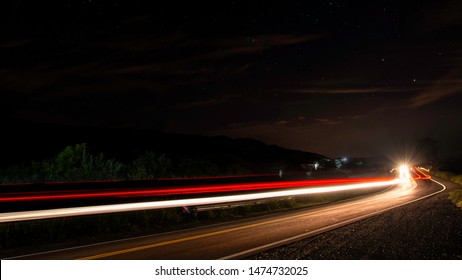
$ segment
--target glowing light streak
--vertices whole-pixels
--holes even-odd
[[[406,165],[402,165],[398,168],[399,172],[399,177],[404,180],[409,180],[412,176],[412,179],[417,180],[430,180],[431,178],[432,177],[427,174],[426,174],[423,172],[418,168],[411,168]]]
[[[416,176],[413,176],[413,179],[417,180],[422,179],[422,176],[413,169],[411,169],[412,173]]]
[[[246,194],[224,196],[171,200],[161,201],[132,203],[105,205],[82,207],[66,208],[42,210],[4,213],[0,213],[0,222],[6,222],[30,220],[51,218],[98,214],[120,212],[172,208],[186,206],[194,206],[211,204],[215,204],[263,199],[281,197],[286,197],[311,194],[333,192],[362,189],[367,188],[378,188],[402,183],[402,179],[391,179],[387,180],[352,184],[336,185],[325,187],[320,187],[300,188],[288,190],[281,190],[277,191]]]
[[[430,169],[425,168],[421,167],[418,167],[418,168],[427,172],[430,172]]]
[[[239,183],[235,184],[207,185],[175,187],[160,187],[153,189],[102,190],[82,191],[57,191],[35,192],[25,192],[5,193],[0,196],[0,202],[21,202],[47,200],[80,199],[101,198],[129,197],[164,196],[173,195],[196,194],[217,193],[224,192],[251,191],[275,189],[315,186],[368,182],[380,182],[391,178],[344,178],[341,179],[305,180],[266,182]]]
[[[431,176],[423,172],[418,168],[414,169],[413,168],[413,172],[418,175],[418,179],[425,180],[431,180]]]

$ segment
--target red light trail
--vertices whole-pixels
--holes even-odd
[[[172,187],[158,187],[154,189],[127,189],[117,190],[113,189],[105,190],[79,190],[57,191],[31,192],[19,192],[5,193],[0,196],[0,202],[21,202],[34,201],[53,200],[76,199],[107,198],[159,196],[197,194],[217,193],[238,192],[266,190],[302,187],[325,186],[342,184],[361,183],[369,183],[389,180],[392,178],[344,178],[340,179],[306,180],[266,182],[239,183],[235,184],[204,185]]]
[[[380,181],[376,178],[358,178],[354,179],[343,179],[321,180],[330,182],[335,181],[339,182],[343,180],[344,183],[325,186],[320,186],[302,187],[285,190],[279,190],[263,192],[222,196],[191,198],[157,201],[116,204],[55,209],[0,213],[0,222],[7,222],[50,218],[97,214],[120,212],[180,207],[185,206],[191,206],[226,203],[240,201],[244,201],[293,196],[302,195],[353,190],[371,188],[382,188],[403,183],[405,180],[399,179],[382,178]],[[299,185],[300,181],[283,182],[290,185]],[[357,182],[352,184],[352,180]],[[344,182],[349,180],[349,184]]]
[[[418,171],[402,165],[399,169],[399,178],[390,177],[368,178],[344,178],[313,180],[272,181],[268,182],[252,182],[228,184],[210,184],[198,185],[158,187],[150,189],[130,189],[74,190],[36,192],[15,192],[5,193],[0,196],[0,202],[35,202],[55,200],[100,198],[131,197],[166,197],[166,199],[158,201],[139,202],[67,208],[0,213],[0,223],[5,222],[85,215],[130,211],[145,210],[224,203],[282,197],[353,190],[371,188],[382,188],[395,185],[401,185],[403,190],[411,190],[415,184],[414,179],[431,179],[428,175],[419,170]],[[179,199],[168,198],[169,195],[211,194],[214,193],[221,193],[221,195],[205,197],[186,197]],[[236,194],[223,195],[231,192],[240,192]],[[414,175],[411,177],[411,170]]]
[[[412,177],[414,178],[412,179],[419,180],[430,180],[431,178],[431,176],[426,174],[423,172],[418,168],[411,168],[411,171],[416,175]]]

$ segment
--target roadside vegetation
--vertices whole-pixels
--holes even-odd
[[[446,179],[461,185],[461,189],[457,189],[450,192],[449,195],[449,199],[458,207],[462,209],[462,175],[455,174],[451,172],[436,170],[435,170],[430,173],[434,176],[436,176],[441,178]]]
[[[123,162],[112,158],[108,158],[101,153],[97,154],[90,153],[86,144],[79,144],[72,146],[68,146],[59,153],[53,158],[10,167],[0,170],[0,184],[5,184],[29,182],[47,182],[70,181],[95,180],[117,180],[136,179],[159,178],[180,178],[200,176],[230,175],[250,173],[245,169],[239,166],[219,166],[215,163],[205,158],[185,158],[173,159],[164,154],[158,154],[152,151],[147,151],[139,155],[133,160],[127,162]]]
[[[431,173],[432,176],[436,176],[441,178],[449,180],[458,184],[462,185],[462,175],[455,174],[451,172],[446,171],[434,170]]]
[[[462,189],[458,189],[458,190],[451,191],[449,194],[449,199],[458,207],[462,209]]]

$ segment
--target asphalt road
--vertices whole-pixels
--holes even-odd
[[[332,231],[266,251],[249,257],[251,259],[314,259],[318,260],[331,259],[345,260],[350,259],[369,259],[388,260],[392,259],[417,260],[462,260],[462,211],[449,201],[447,192],[456,189],[461,189],[460,185],[441,179],[435,179],[447,186],[447,190],[441,193],[418,202],[406,205]]]
[[[446,191],[441,185],[427,181],[419,180],[416,188],[404,190],[398,187],[375,195],[347,201],[331,205],[293,211],[287,211],[259,217],[220,224],[166,233],[71,248],[18,257],[22,259],[169,259],[204,259],[237,258],[241,259],[255,255],[255,258],[275,258],[279,259],[296,258],[300,255],[288,255],[284,253],[264,254],[279,249],[267,250],[276,247],[284,248],[289,244],[328,232],[335,232],[343,229],[345,225],[354,224],[365,219],[368,220],[372,217],[379,217],[398,210],[432,200],[432,195],[438,192],[443,192],[440,196],[447,197]],[[363,231],[379,231],[393,235],[389,227],[385,226],[381,228],[364,228]],[[351,234],[342,237],[353,242],[360,242],[357,236]],[[345,243],[340,240],[330,240],[330,242]],[[325,258],[338,258],[334,254]],[[365,255],[364,257],[376,257],[376,255]],[[412,238],[420,239],[418,235]]]

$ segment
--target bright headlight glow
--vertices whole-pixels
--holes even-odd
[[[399,175],[400,179],[409,179],[410,177],[410,170],[409,166],[405,165],[401,165],[399,168]]]
[[[414,174],[415,172],[407,165],[404,164],[399,167],[399,178],[401,182],[401,187],[404,189],[412,189],[416,187],[417,185],[415,181],[415,179],[411,174],[411,170]],[[419,177],[420,179],[420,176],[418,176],[415,178]]]

